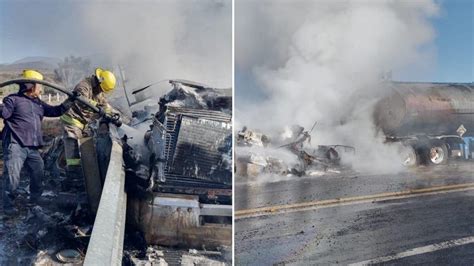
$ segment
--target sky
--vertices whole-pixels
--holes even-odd
[[[54,12],[59,2],[38,0],[32,2],[41,3],[42,8],[38,10],[36,18],[26,11],[27,17],[20,11],[30,5],[23,1],[14,1],[0,0],[0,63],[10,63],[28,56],[49,56],[62,58],[69,55],[80,55],[88,52],[77,45],[67,45],[68,43],[81,42],[80,36],[74,35],[68,36],[64,34],[68,27],[79,27],[70,24],[74,21],[74,14],[62,12]],[[444,82],[470,82],[474,80],[473,74],[474,50],[473,36],[474,28],[474,1],[468,0],[442,0],[438,2],[441,8],[438,16],[431,19],[435,31],[434,50],[435,57],[431,69],[415,72],[410,69],[405,72],[393,73],[394,79],[403,80],[433,81]],[[35,42],[43,30],[48,30],[50,36],[57,32],[56,38],[50,40],[51,42],[60,43],[67,39],[71,40],[64,45],[56,46],[60,49],[51,50],[47,41]],[[243,71],[237,67],[236,80],[245,84],[253,84],[251,78]],[[67,1],[61,5],[73,7],[80,5],[78,1]],[[13,26],[19,22],[24,25],[22,29],[18,30]],[[52,16],[55,20],[45,20],[47,16]],[[24,23],[31,18],[32,23]],[[237,11],[235,16],[241,16]],[[27,38],[29,31],[31,38]]]
[[[10,63],[26,57],[54,57],[62,59],[67,56],[84,56],[91,60],[92,64],[109,67],[120,65],[125,67],[128,79],[137,86],[148,84],[159,80],[176,78],[194,80],[211,86],[229,88],[232,84],[232,0],[128,0],[105,1],[97,0],[0,0],[0,63]]]
[[[439,18],[433,21],[437,34],[435,42],[438,52],[438,66],[430,78],[439,81],[445,81],[474,82],[474,44],[473,40],[474,30],[474,1],[470,0],[446,0],[440,3],[442,8]]]
[[[430,70],[424,73],[413,73],[403,72],[394,74],[394,78],[399,80],[418,81],[455,82],[474,82],[474,44],[473,40],[474,30],[474,1],[470,0],[444,0],[438,2],[441,8],[437,17],[430,19],[435,30],[434,48],[435,52],[434,64]]]

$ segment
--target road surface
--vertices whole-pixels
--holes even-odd
[[[448,165],[436,167],[421,167],[397,174],[383,175],[346,173],[307,177],[284,177],[268,176],[251,180],[236,176],[235,197],[236,213],[235,236],[235,265],[310,264],[353,264],[358,265],[384,263],[390,265],[403,265],[416,263],[442,265],[448,264],[474,265],[474,163],[459,162]]]

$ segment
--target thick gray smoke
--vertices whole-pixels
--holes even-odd
[[[84,56],[90,59],[93,65],[115,66],[119,64],[125,67],[130,89],[168,78],[190,79],[218,87],[230,87],[232,78],[232,5],[230,0],[179,1],[165,0],[151,1],[147,0],[125,1],[74,1],[45,0],[41,1],[2,1],[1,21],[2,25],[1,37],[3,44],[0,48],[2,57],[16,53],[20,57],[43,55],[62,58],[69,55]]]
[[[438,6],[432,1],[426,0],[414,1],[361,1],[236,1],[236,69],[243,77],[253,76],[253,82],[249,82],[258,92],[244,88],[247,96],[239,94],[240,89],[248,82],[236,83],[236,118],[237,128],[242,125],[267,131],[274,131],[287,125],[300,124],[308,129],[315,121],[319,123],[313,135],[314,144],[347,144],[356,146],[357,154],[354,164],[359,170],[393,171],[400,169],[400,161],[395,148],[383,144],[383,136],[377,135],[372,119],[373,104],[386,90],[380,81],[381,74],[410,68],[420,69],[434,63],[432,40],[435,34],[428,19],[438,13]],[[263,94],[263,98],[252,102],[248,95]]]

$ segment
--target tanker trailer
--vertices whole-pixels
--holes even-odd
[[[449,158],[457,157],[472,158],[474,151],[474,88],[473,83],[416,83],[392,82],[391,87],[392,91],[390,95],[382,99],[376,104],[374,112],[374,121],[378,129],[385,134],[387,142],[400,142],[404,148],[404,165],[429,164],[445,164]]]

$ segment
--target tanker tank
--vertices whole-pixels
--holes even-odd
[[[390,95],[382,99],[376,104],[374,114],[374,120],[377,127],[383,131],[386,136],[391,137],[401,137],[417,135],[457,135],[456,130],[462,125],[467,130],[464,136],[474,136],[474,88],[473,83],[415,83],[393,82],[391,87],[393,91]]]

